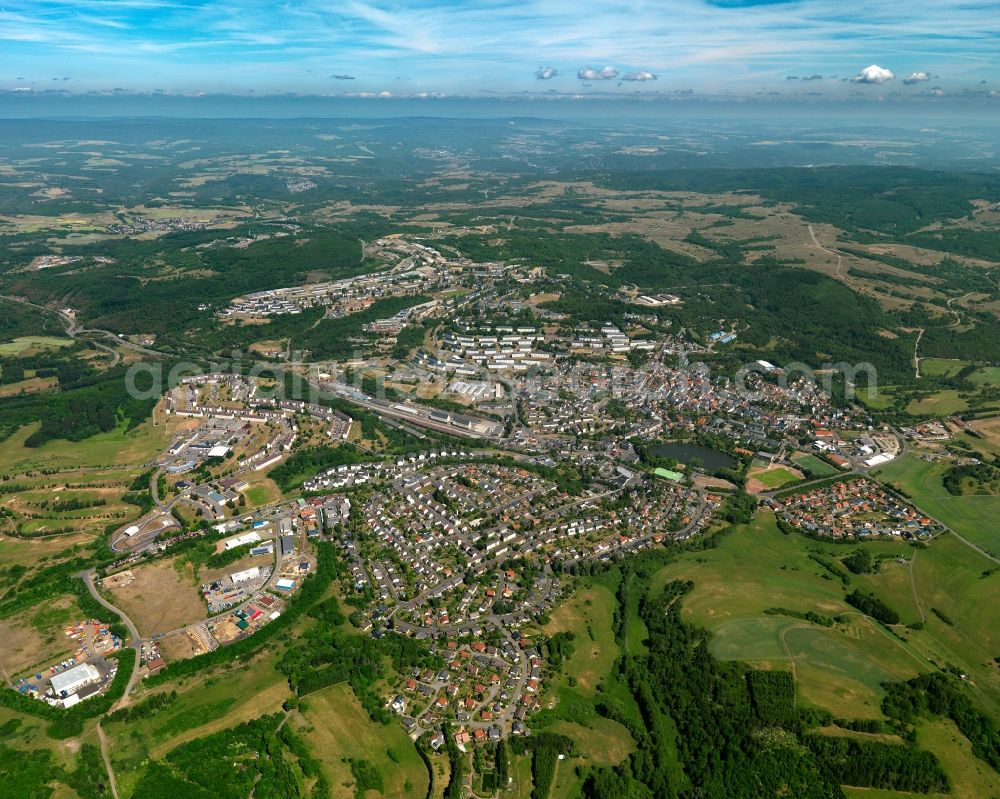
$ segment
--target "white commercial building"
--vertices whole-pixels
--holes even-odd
[[[249,532],[224,540],[224,549],[229,550],[261,541],[260,536],[255,532]]]
[[[259,578],[260,574],[260,568],[255,566],[251,568],[231,574],[232,583],[241,583]]]
[[[80,688],[100,681],[101,677],[100,673],[96,667],[89,663],[83,663],[53,676],[50,681],[53,690],[56,696],[75,694]]]

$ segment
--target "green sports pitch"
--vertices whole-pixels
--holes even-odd
[[[800,453],[792,456],[791,459],[796,466],[813,476],[822,478],[832,476],[839,473],[838,469],[830,464],[813,455],[805,453]]]

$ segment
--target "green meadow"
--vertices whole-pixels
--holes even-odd
[[[926,549],[917,549],[902,541],[882,541],[853,544],[826,543],[780,532],[771,513],[761,513],[753,522],[722,537],[715,549],[688,553],[659,571],[652,580],[654,590],[672,580],[692,580],[695,589],[684,599],[684,614],[712,633],[711,649],[716,658],[746,661],[758,667],[784,669],[794,672],[799,703],[820,707],[844,718],[881,717],[882,683],[953,664],[976,677],[976,689],[987,705],[1000,711],[1000,683],[991,656],[1000,644],[1000,612],[982,606],[1000,585],[1000,574],[983,577],[990,562],[950,536],[933,541]],[[902,623],[891,630],[854,610],[843,598],[855,587],[872,592],[900,613]],[[839,560],[862,547],[881,563],[877,573],[851,576],[848,588],[810,555],[817,557],[847,573]],[[811,611],[837,621],[828,627],[788,615],[764,612],[778,608],[801,614]],[[930,608],[942,610],[953,624],[945,624]],[[922,621],[923,629],[915,630],[902,626]]]
[[[876,475],[879,479],[904,491],[917,506],[995,556],[1000,554],[1000,496],[986,495],[974,495],[956,496],[948,493],[942,482],[942,477],[948,467],[944,464],[926,461],[911,453],[879,470]]]

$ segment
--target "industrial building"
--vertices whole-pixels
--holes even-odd
[[[95,666],[89,663],[83,663],[53,676],[50,681],[53,692],[58,697],[65,697],[75,693],[85,686],[101,681],[101,674]]]
[[[255,566],[242,571],[236,572],[231,575],[231,579],[234,584],[237,584],[254,580],[260,577],[261,572],[259,567]]]

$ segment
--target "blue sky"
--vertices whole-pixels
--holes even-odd
[[[519,94],[607,95],[664,94],[756,96],[776,92],[790,95],[881,98],[886,96],[976,92],[987,96],[1000,89],[1000,2],[887,0],[862,3],[827,0],[758,1],[752,0],[663,0],[654,3],[619,0],[473,0],[464,3],[439,0],[288,0],[284,2],[193,2],[189,0],[0,0],[0,90],[88,92],[115,89],[188,93],[281,93],[380,96]]]

